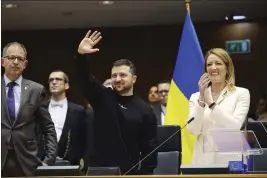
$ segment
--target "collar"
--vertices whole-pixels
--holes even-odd
[[[165,115],[166,111],[166,106],[162,105],[161,106],[161,113],[162,111]]]
[[[21,76],[16,80],[14,81],[20,88],[22,84],[22,76]],[[6,87],[8,83],[12,82],[5,74],[4,76],[5,85]]]
[[[64,100],[56,101],[51,98],[50,103],[57,104],[67,104],[67,98],[62,99]]]
[[[220,95],[217,100],[216,103],[219,104],[226,98],[229,93],[229,90],[227,84],[224,89],[221,91]],[[211,86],[209,86],[210,91],[211,90]]]

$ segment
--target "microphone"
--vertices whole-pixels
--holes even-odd
[[[126,175],[127,174],[142,162],[149,156],[153,153],[159,148],[163,145],[169,140],[183,129],[196,118],[193,117],[187,121],[186,124],[174,133],[163,142],[159,145],[153,150],[142,159],[138,162],[124,174],[122,175]]]

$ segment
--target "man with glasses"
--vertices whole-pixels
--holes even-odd
[[[45,99],[45,90],[43,86],[35,82],[23,78],[22,73],[26,67],[28,62],[26,58],[27,54],[26,48],[21,43],[13,42],[6,45],[3,49],[2,65],[5,70],[4,76],[2,78],[1,119],[1,161],[2,165],[1,168],[3,177],[16,176],[33,176],[38,166],[43,165],[50,165],[54,163],[56,156],[56,149],[57,149],[55,128],[47,108],[44,101]],[[37,146],[36,127],[38,125],[39,125],[43,134],[45,142],[46,152],[43,162],[37,157],[38,145]]]
[[[57,162],[60,162],[60,160],[65,160],[69,161],[73,165],[79,165],[83,166],[83,160],[85,155],[86,147],[88,141],[87,136],[87,128],[88,124],[86,121],[87,115],[86,117],[85,109],[81,106],[68,101],[67,99],[66,92],[70,88],[69,82],[69,78],[66,73],[60,70],[54,70],[49,76],[48,82],[49,84],[49,89],[51,94],[51,98],[48,105],[50,115],[54,123],[57,135],[58,148],[57,157]]]
[[[154,108],[154,112],[157,118],[157,124],[160,125],[164,125],[164,123],[166,112],[166,108],[168,96],[170,85],[170,81],[166,80],[158,83],[158,94],[160,101],[160,105],[155,107]]]

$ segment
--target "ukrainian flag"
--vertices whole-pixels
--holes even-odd
[[[191,95],[196,92],[199,91],[198,86],[198,82],[200,78],[203,73],[203,69],[204,59],[200,45],[193,25],[189,14],[187,12],[186,16],[177,57],[173,76],[168,97],[166,112],[166,117],[163,125],[180,125],[181,127],[185,125],[188,119],[189,101]],[[182,130],[182,164],[191,164],[192,160],[193,151],[194,145],[196,139],[186,128]]]

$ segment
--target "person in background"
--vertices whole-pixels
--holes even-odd
[[[59,164],[61,160],[66,160],[72,165],[79,165],[82,170],[84,166],[84,160],[87,143],[87,119],[84,107],[68,101],[67,96],[67,91],[70,87],[70,83],[69,78],[65,72],[61,70],[55,70],[50,73],[48,78],[49,90],[51,94],[51,97],[47,104],[52,120],[54,123],[57,135],[57,142],[58,146],[57,153],[57,163]],[[41,149],[44,149],[41,147],[39,152],[42,152]],[[40,154],[42,158],[45,155]]]
[[[262,95],[258,101],[256,111],[254,115],[248,119],[249,122],[258,121],[267,122],[267,98],[265,94],[263,95]]]
[[[151,88],[149,90],[148,97],[148,101],[152,108],[153,107],[159,105],[159,99],[157,86],[151,86]]]
[[[103,86],[108,87],[110,87],[112,90],[112,83],[111,85],[112,80],[110,79],[106,79],[104,83],[103,82]]]
[[[166,80],[159,82],[157,87],[158,89],[158,93],[160,101],[160,105],[157,106],[153,108],[157,119],[157,124],[160,125],[164,125],[164,122],[166,113],[166,109],[168,97],[170,86],[170,81]]]

